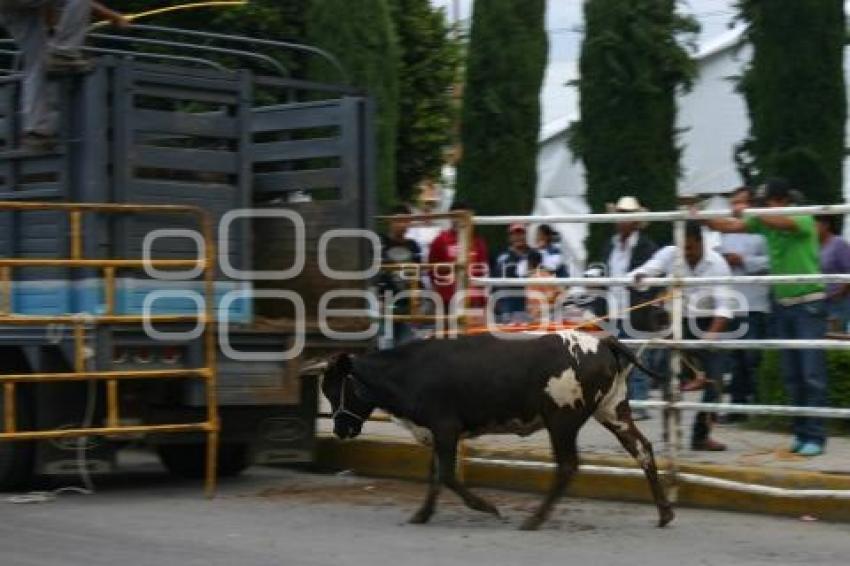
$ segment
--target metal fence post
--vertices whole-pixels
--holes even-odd
[[[666,427],[665,436],[667,447],[669,478],[669,499],[675,503],[678,498],[678,457],[681,449],[682,427],[681,411],[675,406],[669,406],[665,411],[665,423]],[[682,293],[683,287],[675,282],[672,286],[673,291],[671,315],[673,335],[674,340],[682,340],[684,336],[683,332],[684,316],[684,298]],[[682,351],[674,348],[671,353],[670,364],[670,377],[667,402],[675,404],[681,401],[680,381],[679,377],[682,366]],[[674,224],[674,241],[676,248],[676,258],[674,264],[672,276],[677,279],[683,277],[685,272],[685,260],[684,256],[685,238],[685,220],[677,220]]]
[[[456,292],[463,292],[463,312],[458,314],[462,317],[456,322],[461,333],[465,335],[468,312],[471,307],[471,271],[473,263],[472,258],[474,246],[474,232],[473,215],[469,210],[460,211],[457,228],[459,249],[457,258],[463,263],[455,266],[455,270],[460,269],[460,274],[455,272]],[[459,481],[465,482],[465,464],[467,457],[467,448],[465,440],[461,439],[458,444],[457,473]]]

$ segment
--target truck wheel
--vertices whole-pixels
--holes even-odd
[[[206,470],[206,444],[162,444],[157,447],[157,452],[161,462],[170,473],[176,476],[195,479],[204,477]],[[238,475],[252,464],[250,445],[246,444],[223,444],[219,446],[217,470],[218,477],[234,477]]]
[[[32,480],[35,458],[35,443],[31,441],[0,441],[0,491],[19,491],[28,489]],[[19,388],[16,408],[18,416],[17,423],[18,430],[30,430],[32,426],[32,404],[30,396]],[[4,430],[3,425],[4,412],[3,403],[3,392],[0,390],[0,430]]]

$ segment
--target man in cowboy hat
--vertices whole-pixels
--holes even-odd
[[[609,277],[624,277],[650,259],[659,248],[657,244],[642,231],[644,222],[630,220],[618,222],[614,236],[605,242],[599,257],[605,265]],[[626,287],[610,287],[606,303],[600,310],[599,315],[611,314],[611,319],[622,337],[632,329],[645,332],[657,330],[660,322],[655,319],[660,309],[647,307],[623,314],[632,306],[653,300],[661,290],[656,288],[644,290],[630,289]],[[628,382],[630,399],[645,400],[649,397],[650,378],[642,371],[635,369],[632,373]],[[609,212],[624,213],[647,212],[635,196],[623,196],[613,205],[608,205]],[[649,418],[645,409],[635,409],[634,414],[637,419]]]

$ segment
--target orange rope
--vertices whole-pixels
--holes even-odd
[[[656,298],[609,315],[599,317],[580,323],[523,323],[504,325],[500,325],[499,332],[513,333],[542,331],[547,332],[556,332],[560,330],[575,330],[584,328],[588,328],[595,331],[600,331],[599,323],[616,315],[626,314],[672,298],[681,291],[674,290],[658,296]],[[465,335],[476,335],[489,333],[491,329],[485,326],[469,327],[462,333]]]

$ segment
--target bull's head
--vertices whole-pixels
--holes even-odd
[[[340,439],[347,439],[354,438],[360,434],[364,423],[375,408],[373,404],[364,399],[362,393],[362,386],[358,384],[353,373],[353,365],[351,356],[347,354],[341,354],[328,362],[325,370],[321,388],[323,393],[330,403],[332,408],[332,416],[334,423],[334,432]]]

